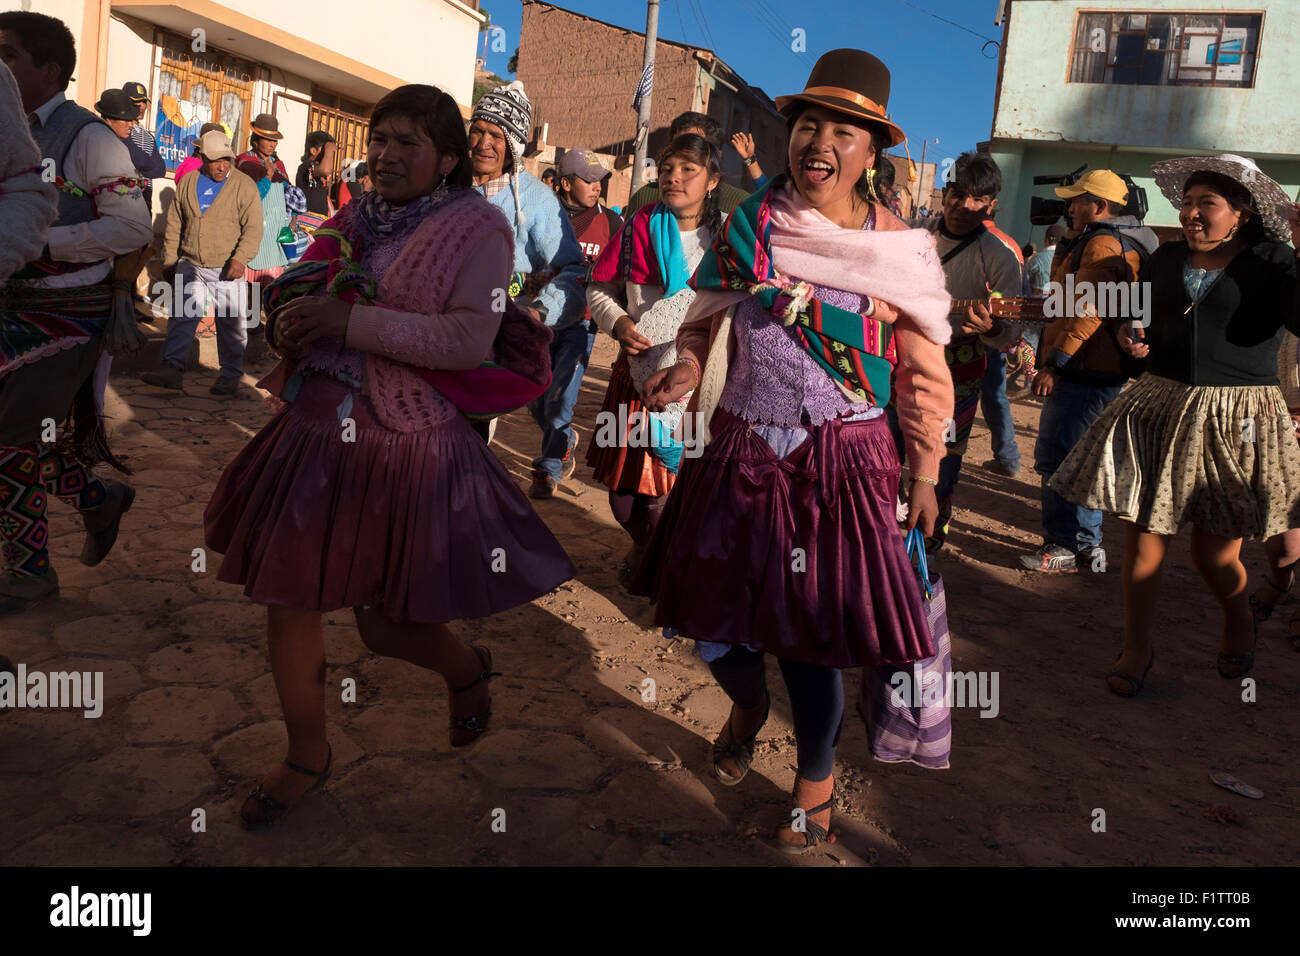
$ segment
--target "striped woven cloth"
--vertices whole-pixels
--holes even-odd
[[[88,342],[95,336],[103,333],[112,305],[112,289],[107,283],[75,288],[47,289],[8,285],[0,296],[0,377],[58,351]]]

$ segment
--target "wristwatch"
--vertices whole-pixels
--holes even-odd
[[[751,156],[743,159],[744,165],[749,166],[753,165],[757,161],[755,156]]]

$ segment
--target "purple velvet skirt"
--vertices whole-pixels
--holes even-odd
[[[281,409],[224,470],[204,515],[207,546],[225,555],[217,579],[242,585],[253,602],[321,612],[355,605],[377,607],[394,620],[434,623],[493,614],[533,600],[574,576],[571,561],[500,462],[462,416],[421,432],[395,432],[379,423],[368,399],[334,378],[316,374],[307,378],[296,400]],[[356,441],[343,442],[341,406],[350,396]]]
[[[635,579],[635,590],[656,600],[655,623],[693,639],[750,646],[788,660],[845,668],[868,665],[903,664],[935,654],[917,576],[907,557],[894,510],[901,466],[884,416],[859,423],[836,421],[810,428],[811,436],[782,461],[747,422],[719,407],[712,420],[713,439],[698,459],[685,459]]]

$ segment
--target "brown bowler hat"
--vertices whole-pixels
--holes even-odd
[[[271,114],[264,113],[255,117],[251,124],[251,134],[265,139],[278,140],[282,139],[283,135],[278,129],[278,119]]]
[[[888,119],[887,106],[891,83],[889,70],[878,58],[864,51],[848,48],[829,51],[818,59],[802,93],[776,97],[776,107],[784,113],[788,107],[797,102],[818,104],[852,116],[877,122],[889,129],[892,147],[906,140],[903,129]]]

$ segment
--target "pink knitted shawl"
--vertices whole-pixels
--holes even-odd
[[[435,207],[434,211],[418,226],[378,285],[377,301],[394,310],[427,315],[442,313],[454,282],[470,251],[485,232],[496,231],[513,247],[513,232],[501,211],[477,194],[470,191],[464,198]],[[445,420],[457,410],[413,367],[378,354],[366,352],[363,391],[374,405],[377,415],[386,427],[405,432],[424,430]],[[411,323],[408,335],[412,349],[429,349],[436,332],[425,324]],[[288,361],[284,361],[259,384],[278,395],[290,370]]]

